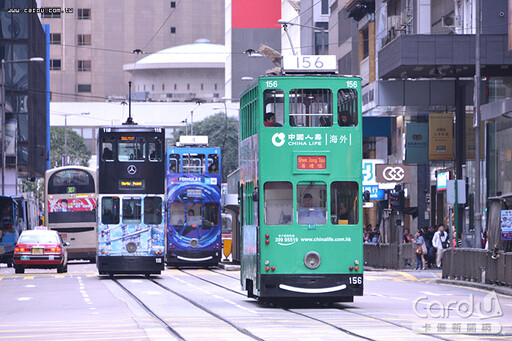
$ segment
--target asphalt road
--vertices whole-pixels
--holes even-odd
[[[240,288],[238,271],[193,269],[185,270],[166,269],[160,276],[154,276],[149,280],[141,276],[116,276],[115,280],[97,275],[95,264],[77,262],[69,265],[68,274],[57,274],[55,270],[26,270],[26,274],[14,274],[13,268],[0,267],[0,340],[244,340],[401,340],[418,339],[431,340],[512,339],[512,297],[475,288],[439,283],[440,271],[365,271],[365,296],[355,298],[354,303],[338,303],[331,307],[293,302],[285,306],[260,304],[256,300],[247,298]]]

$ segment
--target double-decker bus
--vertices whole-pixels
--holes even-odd
[[[242,240],[241,285],[248,295],[263,301],[282,298],[309,299],[329,303],[337,301],[353,301],[353,297],[363,293],[362,160],[361,78],[335,75],[336,61],[330,56],[291,56],[283,63],[293,68],[294,73],[285,71],[281,75],[260,77],[241,95],[240,114],[240,188]]]
[[[216,266],[221,259],[222,246],[221,233],[221,153],[220,148],[212,147],[207,147],[207,136],[202,137],[182,136],[180,140],[180,146],[167,148],[167,157],[167,264],[173,266]]]
[[[58,231],[64,242],[69,242],[68,251],[68,259],[84,259],[94,262],[96,253],[96,229],[97,187],[96,170],[80,166],[63,166],[45,171],[45,224],[48,229]]]
[[[0,196],[0,263],[6,263],[8,267],[13,267],[13,261],[14,247],[22,230],[20,227],[18,216],[18,205],[14,199],[8,196]]]
[[[165,236],[164,229],[165,160],[164,155],[165,131],[160,127],[139,126],[131,124],[120,126],[103,127],[99,129],[98,146],[100,153],[98,158],[99,208],[97,235],[97,267],[100,274],[143,274],[147,276],[151,274],[160,274],[164,267]]]

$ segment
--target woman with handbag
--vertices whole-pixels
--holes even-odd
[[[415,234],[414,242],[415,252],[417,260],[415,270],[418,270],[425,269],[424,250],[423,251],[425,244],[424,239],[421,235],[419,231]]]

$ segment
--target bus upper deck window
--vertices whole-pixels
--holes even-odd
[[[161,142],[159,138],[154,138],[156,139],[152,142],[148,143],[148,147],[149,159],[151,161],[161,161],[162,159],[162,146]]]
[[[109,142],[103,142],[102,156],[102,160],[105,161],[112,161],[114,160],[113,151],[113,144]]]
[[[319,127],[332,126],[333,118],[333,106],[332,99],[333,97],[331,89],[292,89],[289,94],[289,121],[291,126],[298,127]]]
[[[146,153],[144,139],[142,138],[137,139],[132,136],[122,136],[120,141],[118,145],[119,161],[144,161]]]
[[[338,116],[338,122],[339,126],[352,127],[357,126],[358,122],[358,111],[357,94],[357,90],[353,89],[340,89],[337,96]]]
[[[172,174],[180,173],[180,155],[178,154],[170,154],[169,157],[169,172]]]
[[[284,94],[283,90],[276,89],[272,90],[264,90],[264,104],[263,123],[265,127],[281,127],[284,123]]]
[[[210,154],[208,157],[208,173],[213,174],[219,174],[218,155],[214,154]]]

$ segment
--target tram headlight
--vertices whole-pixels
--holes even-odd
[[[130,253],[134,253],[137,249],[137,244],[133,242],[130,242],[126,244],[126,250]]]
[[[307,253],[304,258],[304,264],[310,269],[314,269],[318,268],[321,263],[321,259],[320,255],[316,252],[315,251],[311,251]]]
[[[191,240],[189,245],[193,248],[197,248],[199,244],[199,241],[196,239],[194,238]]]
[[[355,265],[359,265],[359,261],[357,260],[355,260],[354,263]]]

